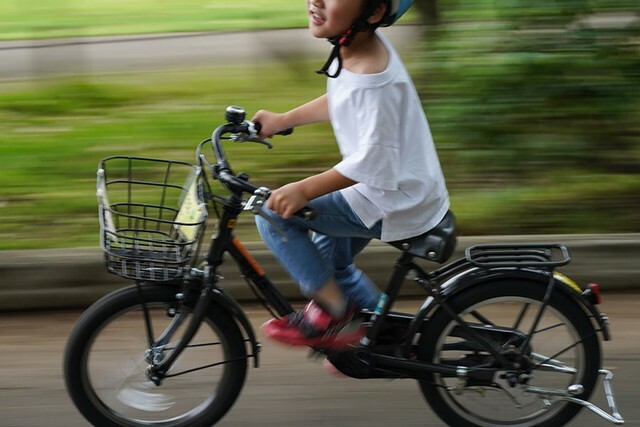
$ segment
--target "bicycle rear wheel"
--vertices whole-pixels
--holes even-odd
[[[146,376],[151,357],[161,359],[174,348],[189,320],[191,307],[177,303],[176,289],[163,285],[145,285],[143,289],[145,302],[149,312],[150,325],[155,339],[171,326],[176,327],[175,310],[187,320],[176,329],[171,342],[161,349],[149,350],[145,319],[138,290],[135,286],[122,289],[106,296],[91,307],[78,321],[68,341],[64,361],[65,379],[70,396],[79,410],[94,426],[153,426],[174,427],[211,426],[225,414],[235,401],[243,385],[246,373],[246,350],[242,335],[234,320],[215,307],[208,312],[196,335],[174,364],[160,385],[156,385]]]
[[[600,346],[594,329],[588,317],[578,304],[558,290],[554,291],[534,332],[530,331],[544,297],[546,286],[538,282],[503,280],[471,287],[450,299],[449,304],[457,313],[509,360],[517,363],[517,368],[510,371],[500,369],[497,361],[464,333],[454,320],[440,310],[435,313],[420,338],[418,358],[426,362],[471,367],[498,367],[498,371],[491,380],[471,380],[465,383],[459,378],[433,374],[426,380],[420,380],[421,390],[432,408],[449,426],[562,426],[575,416],[581,407],[548,393],[541,393],[541,389],[565,391],[570,385],[581,384],[584,392],[574,396],[586,400],[591,394],[596,382],[600,365]],[[526,340],[530,334],[531,339],[528,345]]]

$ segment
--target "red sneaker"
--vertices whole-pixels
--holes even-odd
[[[342,319],[335,319],[312,300],[305,308],[279,319],[272,319],[266,322],[262,327],[263,334],[269,338],[279,342],[293,346],[305,346],[336,350],[358,344],[364,333],[364,327],[360,325],[352,325],[353,313],[351,309]]]

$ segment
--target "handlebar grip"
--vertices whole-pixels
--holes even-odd
[[[293,128],[289,128],[277,133],[276,134],[276,135],[287,136],[287,135],[291,135],[294,131],[294,129]],[[260,133],[261,128],[261,124],[258,122],[254,122],[254,127],[256,131],[256,132]]]
[[[313,208],[309,207],[304,207],[294,213],[294,215],[303,219],[307,221],[311,221],[315,219],[316,217],[316,212]]]
[[[294,129],[293,128],[289,128],[275,134],[277,135],[286,136],[291,135],[294,131]]]

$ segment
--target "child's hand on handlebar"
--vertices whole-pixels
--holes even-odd
[[[272,191],[267,203],[267,207],[279,215],[286,219],[290,218],[301,209],[306,206],[309,201],[302,190],[300,182],[292,182],[294,183],[287,184],[277,189]]]
[[[284,124],[284,114],[280,114],[265,110],[260,110],[255,114],[251,120],[252,122],[261,124],[259,135],[260,139],[269,139],[279,132],[286,130],[289,127]]]

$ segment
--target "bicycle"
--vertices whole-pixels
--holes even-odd
[[[285,316],[294,310],[233,232],[238,218],[245,210],[259,215],[271,191],[250,182],[248,175],[233,173],[222,145],[223,141],[271,144],[258,138],[258,125],[246,120],[243,109],[229,106],[224,123],[196,147],[196,164],[152,158],[116,156],[102,160],[98,173],[101,239],[108,271],[136,282],[99,299],[81,316],[70,335],[64,357],[66,387],[77,409],[95,426],[211,426],[228,412],[243,387],[250,358],[258,368],[261,345],[240,305],[223,292],[219,270],[227,253],[235,263],[251,288],[274,316]],[[416,379],[430,408],[447,424],[457,426],[560,426],[570,421],[584,406],[614,424],[625,423],[616,406],[611,373],[602,368],[600,339],[611,340],[608,318],[596,308],[601,298],[596,284],[583,288],[555,270],[572,260],[566,247],[560,244],[492,244],[467,247],[464,258],[448,262],[456,243],[454,215],[449,212],[439,225],[424,235],[389,243],[400,250],[377,308],[358,314],[367,331],[358,345],[339,351],[316,348],[343,374],[357,378]],[[415,314],[393,312],[392,306],[406,280],[413,281],[426,292],[426,300]],[[210,207],[217,213],[218,222],[206,254],[199,255]],[[588,401],[601,376],[609,412]],[[415,262],[424,259],[443,265],[429,272]],[[228,194],[212,192],[212,179],[222,184]],[[210,144],[216,159],[212,164],[203,150]],[[313,221],[313,211],[305,210],[299,214]]]

